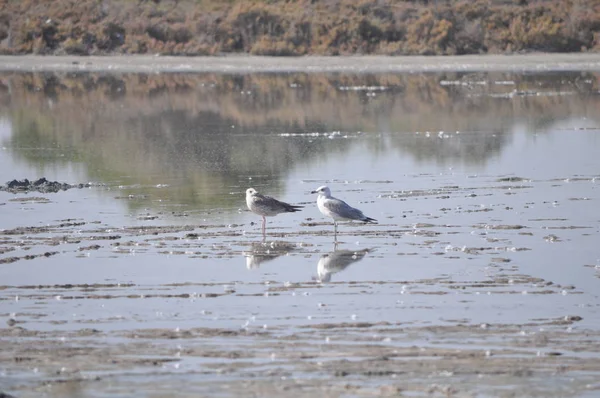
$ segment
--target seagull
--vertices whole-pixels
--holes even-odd
[[[318,193],[317,204],[319,209],[322,214],[333,219],[334,221],[334,228],[336,239],[337,237],[337,222],[340,221],[354,221],[352,220],[362,221],[366,223],[377,223],[377,220],[365,216],[361,210],[352,207],[342,200],[332,197],[329,187],[325,186],[321,186],[310,193]]]
[[[292,205],[278,200],[269,196],[263,195],[259,193],[253,188],[248,188],[246,191],[246,202],[249,210],[258,215],[262,216],[262,232],[265,236],[266,224],[266,217],[276,216],[281,213],[290,212],[296,212],[303,208],[303,206]]]

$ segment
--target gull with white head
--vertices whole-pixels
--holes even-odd
[[[262,216],[262,232],[265,236],[266,224],[266,217],[270,217],[275,216],[281,213],[292,212],[296,212],[303,208],[303,206],[292,205],[278,200],[269,196],[263,195],[258,192],[253,188],[246,189],[246,202],[249,210],[258,215]]]
[[[365,216],[361,210],[352,207],[345,202],[332,196],[329,187],[323,185],[310,193],[318,193],[317,203],[318,208],[322,214],[333,219],[334,221],[334,232],[337,239],[337,221],[361,221],[367,223],[378,223],[375,219]]]

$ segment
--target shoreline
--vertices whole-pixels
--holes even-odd
[[[340,72],[355,73],[413,73],[436,72],[540,72],[563,71],[600,71],[600,53],[538,53],[534,54],[504,55],[423,56],[319,56],[279,57],[238,55],[189,57],[181,56],[116,55],[112,56],[38,56],[34,55],[14,56],[0,56],[0,72],[84,72],[151,73],[196,73],[203,72],[236,73],[276,72],[287,73],[291,72],[314,73]]]

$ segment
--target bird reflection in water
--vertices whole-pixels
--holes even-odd
[[[345,250],[337,249],[338,244],[336,244],[333,251],[322,255],[318,262],[317,271],[317,276],[315,279],[319,282],[331,282],[331,276],[344,270],[352,264],[361,260],[365,257],[367,253],[375,251],[374,249],[352,250]]]
[[[289,242],[267,242],[264,241],[252,243],[250,250],[246,251],[243,253],[246,259],[246,265],[247,269],[254,269],[259,268],[261,264],[275,259],[281,256],[286,255],[290,252],[296,249],[297,245]]]

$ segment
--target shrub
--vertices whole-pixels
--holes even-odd
[[[125,43],[125,39],[126,33],[125,29],[117,23],[113,22],[109,22],[102,31],[102,34],[97,43],[98,48],[102,50],[108,51],[112,51],[118,47]]]
[[[282,40],[274,40],[267,36],[263,36],[253,44],[250,53],[254,55],[275,56],[283,56],[298,55],[295,50],[294,46],[286,41]]]
[[[459,54],[522,51],[578,51],[596,49],[600,46],[600,3],[596,0],[461,0],[447,1],[407,0],[403,1],[383,0],[250,0],[246,1],[186,0],[119,0],[101,1],[97,0],[11,1],[0,1],[0,41],[3,52],[54,54],[63,52],[104,54],[116,52],[130,53],[161,52],[184,55],[235,52],[278,55],[375,53],[384,54]]]
[[[77,55],[88,55],[87,47],[79,40],[72,38],[68,38],[62,43],[62,47],[64,51],[68,54]]]

